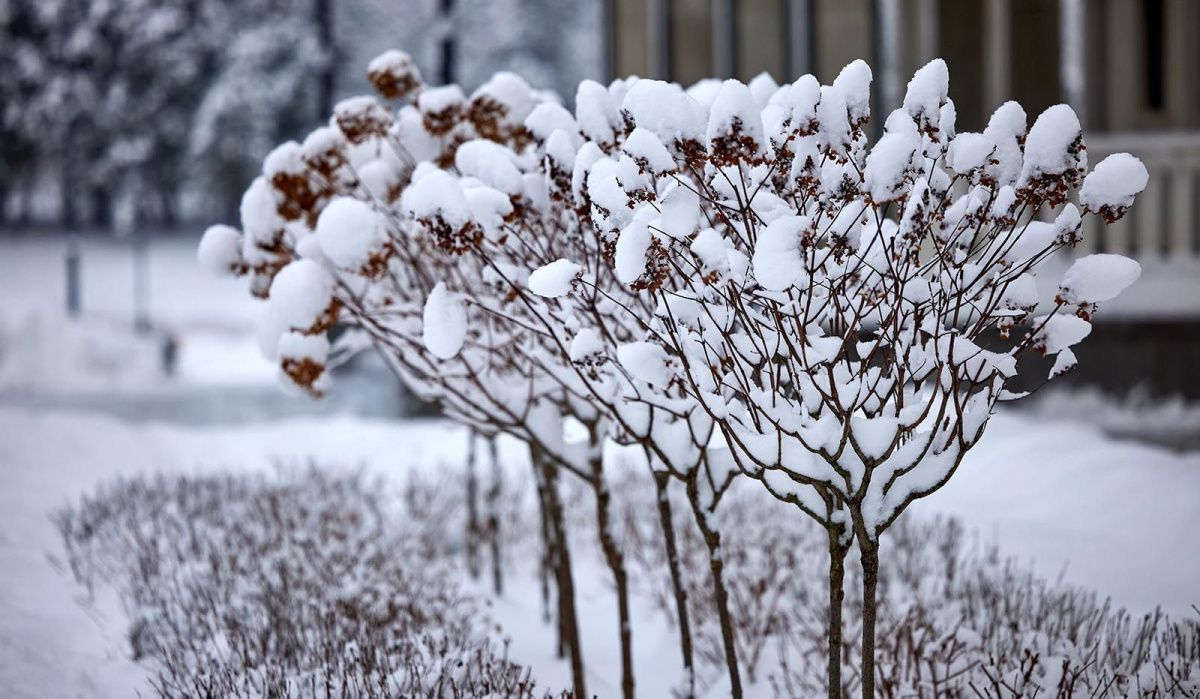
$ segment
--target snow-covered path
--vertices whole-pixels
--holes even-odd
[[[349,417],[308,417],[256,424],[192,427],[127,422],[95,414],[2,407],[0,411],[0,697],[130,696],[141,680],[136,666],[124,658],[120,613],[112,601],[101,597],[90,611],[77,604],[81,590],[47,558],[58,550],[57,532],[46,514],[103,480],[117,475],[156,470],[269,468],[277,460],[298,463],[310,458],[332,466],[366,467],[385,474],[462,459],[463,439],[459,431],[441,422],[400,422]],[[1001,414],[951,485],[916,509],[921,512],[949,512],[960,516],[986,540],[996,539],[1005,553],[1032,560],[1041,572],[1054,577],[1066,566],[1065,579],[1092,587],[1136,611],[1148,611],[1157,603],[1178,616],[1200,599],[1200,454],[1178,455],[1138,444],[1113,442],[1092,429],[1061,423],[1037,423]],[[641,634],[646,652],[638,685],[651,694],[673,680],[663,667],[675,668],[671,643],[649,645],[666,630],[655,627]],[[512,650],[519,660],[531,663],[544,684],[567,679],[564,666],[537,648],[517,642]],[[533,607],[515,598],[497,605],[497,617],[508,624],[531,623]],[[613,636],[600,630],[587,635],[596,659],[610,655],[604,645]],[[602,607],[607,601],[594,597],[583,604]],[[608,619],[611,615],[584,611],[585,617]]]

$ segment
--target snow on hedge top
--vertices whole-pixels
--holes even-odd
[[[988,165],[987,171],[1001,185],[1014,185],[1022,169],[1023,157],[1019,140],[1025,137],[1027,117],[1023,108],[1014,101],[1009,101],[997,108],[992,115],[983,133],[997,146],[992,159],[997,162]]]
[[[416,219],[420,220],[433,218],[439,216],[447,223],[454,227],[461,227],[470,221],[470,208],[458,179],[443,170],[432,168],[422,173],[420,167],[413,177],[413,181],[405,191],[403,198],[406,210]]]
[[[301,145],[295,141],[287,141],[274,148],[265,158],[263,164],[263,172],[269,179],[278,174],[285,174],[302,173],[306,170],[303,160],[303,150]]]
[[[548,298],[557,298],[569,294],[573,283],[583,269],[577,264],[564,258],[535,269],[529,276],[528,287],[536,295]]]
[[[1065,274],[1061,284],[1059,296],[1064,302],[1071,304],[1086,304],[1104,302],[1115,298],[1139,278],[1141,269],[1137,262],[1124,256],[1112,254],[1092,254],[1075,261]]]
[[[621,125],[621,120],[613,104],[608,90],[597,82],[585,79],[578,86],[575,99],[576,105],[575,117],[580,131],[591,141],[598,143],[612,143],[615,139],[615,134]]]
[[[1036,120],[1026,139],[1023,167],[1021,171],[1020,184],[1024,186],[1045,175],[1060,175],[1072,168],[1086,166],[1086,156],[1081,153],[1072,153],[1072,147],[1081,134],[1081,127],[1077,116],[1071,106],[1060,104],[1048,108]]]
[[[316,226],[316,238],[321,250],[336,267],[352,271],[360,271],[369,265],[373,257],[382,251],[388,240],[383,216],[366,203],[352,197],[338,197],[328,204],[321,213]]]
[[[309,259],[300,259],[287,264],[275,277],[270,288],[269,301],[270,312],[284,329],[308,332],[320,326],[331,305],[335,284],[333,277],[317,262]]]
[[[1108,218],[1118,218],[1133,203],[1135,196],[1144,190],[1148,181],[1148,171],[1139,159],[1127,153],[1116,153],[1102,160],[1085,179],[1080,192],[1080,201],[1087,210],[1103,214]]]
[[[706,132],[706,137],[710,144],[722,141],[735,134],[741,137],[750,139],[753,145],[754,152],[744,154],[752,156],[763,149],[764,139],[761,112],[748,87],[739,81],[730,79],[723,83],[710,109]]]
[[[446,86],[427,88],[420,93],[417,100],[418,109],[423,113],[437,113],[465,103],[466,98],[461,88],[457,85],[448,85]]]
[[[966,174],[983,167],[988,163],[989,156],[996,150],[996,144],[983,134],[968,132],[958,134],[951,142],[947,152],[947,163],[952,171],[958,174]]]
[[[702,140],[705,130],[705,108],[677,85],[656,80],[642,79],[632,85],[622,101],[622,109],[631,116],[636,126],[650,130],[666,144],[671,145],[677,140]]]
[[[817,116],[817,104],[820,97],[821,85],[813,75],[803,75],[792,84],[783,86],[772,97],[768,104],[784,109],[793,129],[808,129]]]
[[[628,136],[622,146],[622,151],[657,175],[664,174],[675,170],[676,164],[674,159],[655,133],[645,128],[637,127]]]
[[[197,257],[201,266],[211,273],[220,276],[229,276],[240,272],[244,267],[241,250],[242,236],[241,232],[231,226],[218,224],[210,227],[205,231],[197,250]]]
[[[915,122],[904,111],[896,110],[887,120],[885,133],[871,151],[866,160],[864,182],[873,202],[880,204],[902,198],[907,192],[907,176],[913,168],[913,157],[921,142]]]
[[[513,123],[522,124],[534,107],[536,100],[528,83],[516,73],[501,71],[496,73],[473,93],[471,99],[476,100],[491,99],[506,108],[505,119]]]
[[[800,234],[809,223],[808,217],[800,216],[785,216],[770,223],[759,235],[753,257],[753,270],[755,278],[762,287],[770,291],[785,291],[803,277],[805,261],[800,250]]]
[[[849,119],[855,123],[863,122],[870,117],[870,89],[873,77],[871,69],[865,61],[858,59],[846,65],[839,73],[832,84],[839,92],[841,96],[845,101]]]
[[[938,57],[917,70],[908,84],[902,107],[923,130],[939,127],[942,106],[946,103],[949,84],[948,70],[944,60]]]
[[[445,282],[439,282],[431,292],[426,301],[423,311],[423,343],[431,354],[440,359],[446,360],[455,357],[461,350],[466,339],[467,325],[466,308],[459,296],[446,288]]]
[[[524,183],[522,175],[515,162],[515,156],[510,149],[493,141],[485,139],[475,139],[462,144],[455,153],[455,166],[463,175],[474,177],[488,185],[508,194],[520,194],[523,190]]]
[[[569,134],[575,134],[579,129],[574,117],[569,111],[560,105],[552,102],[546,102],[536,106],[525,120],[524,125],[535,137],[543,141],[547,139],[556,131],[561,130]]]

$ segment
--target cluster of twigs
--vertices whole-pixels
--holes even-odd
[[[477,604],[460,592],[456,565],[461,540],[452,546],[430,530],[449,524],[444,518],[399,516],[375,482],[311,470],[299,475],[275,478],[256,476],[153,477],[116,481],[55,514],[71,571],[90,591],[101,585],[115,587],[131,619],[128,637],[133,657],[151,667],[153,689],[162,697],[411,697],[537,697],[529,670],[507,659],[507,648],[493,641]]]

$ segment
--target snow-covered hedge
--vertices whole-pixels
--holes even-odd
[[[402,54],[388,53],[371,65],[370,77],[384,99],[357,97],[338,104],[329,126],[275,150],[243,200],[241,237],[220,226],[205,235],[203,257],[217,270],[250,275],[252,292],[270,299],[262,346],[295,384],[317,395],[328,389],[327,366],[348,352],[376,348],[419,395],[440,402],[448,414],[486,433],[505,433],[528,443],[551,491],[560,471],[592,485],[599,506],[596,526],[621,598],[627,598],[623,556],[610,533],[602,447],[609,440],[642,448],[652,468],[682,485],[708,551],[732,695],[742,693],[734,621],[724,600],[721,535],[712,516],[734,480],[747,478],[822,525],[830,560],[830,692],[837,683],[841,570],[852,547],[863,565],[863,697],[874,695],[875,592],[881,536],[912,503],[942,488],[982,436],[995,406],[1071,370],[1095,312],[1139,277],[1137,263],[1113,254],[1079,259],[1058,285],[1033,276],[1045,259],[1080,242],[1087,214],[1117,221],[1145,185],[1145,167],[1130,155],[1111,156],[1090,172],[1080,121],[1068,105],[1055,105],[1030,121],[1017,103],[1001,104],[981,133],[957,133],[946,65],[937,59],[915,72],[901,106],[888,115],[870,115],[871,69],[853,61],[827,86],[808,75],[781,86],[764,74],[752,81],[703,81],[689,88],[638,78],[579,84],[573,113],[511,73],[500,73],[469,96],[455,86],[427,87]],[[331,348],[295,336],[323,336],[335,322],[350,328]],[[588,439],[568,443],[562,426],[568,419],[583,424]],[[630,648],[628,607],[620,603],[623,650]],[[632,697],[631,653],[625,652],[623,693]],[[881,118],[883,133],[873,144],[866,125]],[[577,653],[575,693],[587,694]],[[1049,372],[1030,357],[1049,356]]]
[[[443,548],[432,548],[424,527],[446,528],[447,523],[402,516],[374,482],[314,471],[278,478],[221,476],[136,478],[109,484],[56,514],[72,574],[91,591],[103,585],[115,588],[132,621],[128,636],[133,657],[149,666],[153,689],[162,697],[409,697],[452,698],[537,696],[529,671],[506,659],[507,650],[491,639],[477,603],[461,592],[453,560]]]

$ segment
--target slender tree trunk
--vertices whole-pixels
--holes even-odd
[[[828,699],[842,699],[841,667],[842,639],[842,616],[844,593],[845,558],[849,547],[842,544],[839,539],[839,533],[837,527],[831,527],[828,532],[830,561],[828,582],[829,588],[828,632],[828,654],[827,663]]]
[[[662,530],[671,580],[675,598],[680,639],[680,647],[686,682],[686,698],[694,697],[695,689],[694,656],[686,588],[683,581],[673,521],[668,489],[670,474],[665,471],[653,471],[660,523]]]
[[[487,527],[491,558],[493,591],[498,596],[503,594],[503,582],[500,537],[500,506],[503,484],[502,466],[499,460],[496,439],[494,435],[487,438],[488,449],[491,463],[491,482],[485,496],[488,510],[487,519]]]
[[[18,198],[19,204],[19,210],[16,219],[18,224],[23,227],[27,226],[32,222],[34,203],[33,205],[35,186],[32,184],[37,174],[36,169],[28,179],[21,186],[21,191]]]
[[[334,95],[336,87],[337,55],[335,32],[335,16],[333,10],[333,0],[313,0],[313,19],[325,61],[319,70],[316,99],[317,120],[325,120],[332,111]]]
[[[91,190],[92,214],[92,222],[98,229],[107,230],[112,227],[112,213],[111,194],[107,189],[97,186],[93,186]]]
[[[163,183],[163,185],[159,190],[159,196],[161,207],[161,214],[160,218],[161,222],[166,228],[171,229],[175,228],[178,223],[178,212],[175,199],[176,192],[167,183]]]
[[[708,523],[709,512],[700,504],[698,492],[697,475],[693,474],[688,481],[688,495],[695,519],[704,539],[708,552],[715,602],[717,609],[730,684],[730,694],[733,699],[740,699],[743,695],[732,618],[729,611],[728,594],[723,577],[723,561],[721,548],[720,533]]]
[[[591,460],[592,479],[591,484],[595,493],[598,533],[601,547],[615,584],[618,604],[619,635],[622,664],[622,696],[628,699],[634,698],[634,679],[631,623],[629,601],[628,578],[622,553],[611,531],[611,496],[603,477],[602,457],[597,452]],[[592,440],[593,449],[597,448],[596,437],[593,431]]]
[[[587,697],[582,648],[575,599],[574,581],[562,502],[559,495],[556,470],[538,450],[534,450],[533,457],[537,465],[542,471],[546,494],[546,510],[555,546],[556,558],[555,563],[561,627],[571,664],[574,692],[576,697]]]
[[[876,597],[878,574],[878,543],[867,540],[867,536],[859,537],[860,558],[863,569],[862,657],[862,678],[861,682],[863,699],[875,699],[875,653],[877,601]]]
[[[60,156],[59,168],[60,202],[60,223],[69,229],[73,229],[77,223],[76,186],[76,178],[71,168],[72,164],[66,154],[71,151],[65,150]]]
[[[468,429],[467,469],[466,476],[466,502],[467,516],[465,538],[465,551],[468,571],[472,579],[478,579],[480,575],[480,556],[479,552],[481,529],[479,520],[477,463],[478,459],[478,452],[477,448],[478,436],[474,429]]]
[[[546,489],[542,470],[539,464],[535,460],[533,467],[538,499],[539,515],[541,527],[542,551],[540,570],[540,579],[543,609],[543,621],[549,623],[551,619],[549,596],[549,582],[551,571],[555,570],[553,563],[555,555],[555,545],[548,512]],[[556,624],[559,630],[558,654],[560,658],[564,656],[561,629],[561,621]]]

